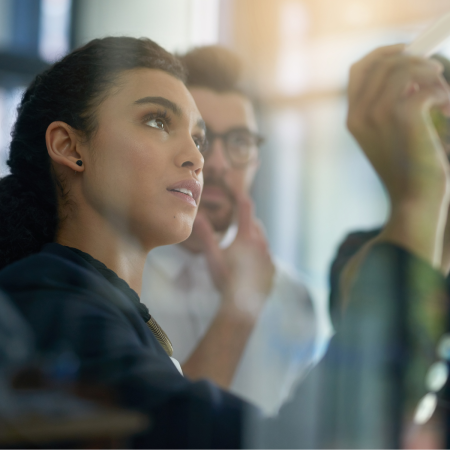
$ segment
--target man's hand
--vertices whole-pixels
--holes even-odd
[[[435,106],[448,113],[450,109],[449,88],[441,76],[442,66],[436,61],[410,56],[403,53],[404,45],[396,45],[377,49],[355,64],[351,69],[348,93],[349,107],[347,125],[358,142],[387,189],[391,200],[391,216],[383,232],[377,240],[387,240],[401,245],[438,266],[441,259],[443,230],[446,221],[449,187],[449,171],[447,159],[441,143],[430,119],[429,110]]]
[[[243,194],[237,195],[238,231],[234,242],[226,249],[220,248],[211,225],[204,214],[199,213],[194,224],[194,231],[203,243],[203,251],[207,259],[211,275],[217,288],[223,295],[224,301],[229,301],[243,311],[258,313],[271,289],[275,269],[269,251],[268,246],[261,223],[255,218],[251,199]]]
[[[200,238],[212,277],[216,286],[222,294],[222,303],[216,316],[200,343],[183,367],[183,371],[187,377],[194,379],[209,378],[225,389],[229,387],[251,332],[265,303],[267,297],[271,289],[275,271],[269,252],[267,242],[261,225],[254,215],[252,203],[248,196],[236,195],[238,210],[238,231],[234,242],[226,249],[220,248],[210,222],[203,214],[199,213],[194,224],[193,232]]]

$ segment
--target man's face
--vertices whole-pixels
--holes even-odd
[[[220,232],[226,231],[233,220],[235,209],[235,200],[233,192],[248,192],[255,176],[259,163],[258,158],[254,158],[247,166],[237,168],[232,166],[226,153],[222,139],[214,139],[211,143],[211,148],[206,157],[203,171],[204,175],[204,186],[199,209],[208,217],[215,231]],[[239,93],[230,92],[220,93],[205,88],[193,87],[190,91],[205,122],[207,127],[211,132],[221,134],[233,129],[245,128],[252,132],[258,132],[253,108],[250,101]]]

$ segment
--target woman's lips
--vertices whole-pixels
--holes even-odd
[[[194,198],[189,195],[178,191],[170,190],[169,191],[169,192],[182,200],[190,204],[195,207],[197,206],[197,204]]]
[[[192,178],[188,180],[184,180],[174,184],[167,188],[168,191],[182,200],[185,201],[193,206],[197,206],[200,198],[202,188],[200,183]]]

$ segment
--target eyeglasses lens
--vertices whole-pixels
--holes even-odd
[[[256,138],[250,133],[241,131],[237,131],[228,134],[225,143],[230,157],[234,162],[239,163],[243,163],[247,162],[251,159],[254,154],[256,150],[257,144]]]
[[[234,129],[222,134],[217,134],[208,130],[206,133],[206,143],[204,152],[205,158],[211,149],[216,138],[222,140],[229,159],[233,166],[242,167],[249,163],[256,155],[258,150],[258,146],[262,143],[263,139],[255,133],[245,129]]]

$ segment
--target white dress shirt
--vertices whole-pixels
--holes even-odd
[[[326,310],[320,308],[311,299],[304,285],[290,269],[275,261],[276,272],[272,290],[247,343],[230,388],[231,392],[257,405],[268,415],[275,415],[283,403],[288,400],[295,387],[308,371],[322,356],[328,343],[331,328]],[[174,348],[173,356],[183,364],[190,356],[206,332],[218,311],[221,297],[210,276],[206,260],[202,254],[194,254],[178,245],[155,248],[148,256],[144,271],[141,301],[147,305],[151,314],[169,336]]]

